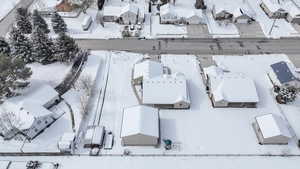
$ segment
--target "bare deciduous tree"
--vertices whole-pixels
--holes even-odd
[[[21,119],[15,115],[15,113],[4,111],[6,110],[2,110],[0,113],[0,132],[3,136],[5,134],[9,134],[9,132],[13,130],[18,130],[22,124],[21,121]]]
[[[90,76],[83,76],[81,77],[80,77],[75,85],[75,88],[80,91],[82,92],[82,96],[80,97],[81,111],[82,117],[84,117],[85,116],[87,112],[87,108],[89,97],[91,96],[91,92],[93,85],[93,84],[92,80]]]

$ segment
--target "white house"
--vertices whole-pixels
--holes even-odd
[[[31,140],[33,139],[45,129],[51,125],[55,120],[53,113],[37,103],[32,101],[25,101],[21,104],[9,102],[4,103],[5,110],[14,114],[14,118],[10,120],[12,120],[14,124],[12,125],[18,129],[18,132],[20,132],[25,135],[27,139]],[[15,136],[9,133],[5,133],[7,134],[4,134],[5,139],[12,139],[10,138]],[[17,134],[19,133],[15,133],[13,134]]]
[[[153,60],[149,59],[147,59],[136,63],[134,66],[133,73],[133,83],[136,84],[141,84],[144,79],[149,79],[163,75],[163,64],[158,61]]]
[[[247,76],[241,73],[224,72],[219,67],[211,66],[213,67],[204,68],[206,79],[206,83],[207,87],[212,103],[214,107],[245,107],[250,108],[255,107],[259,100],[254,81]]]
[[[282,18],[286,18],[287,14],[287,11],[283,8],[281,4],[279,4],[277,0],[262,0],[262,4],[261,2],[260,6],[263,10],[269,17],[269,18],[278,19]]]
[[[291,63],[286,63],[288,62],[280,61],[282,62],[278,62],[271,65],[271,69],[268,74],[269,77],[273,85],[280,86],[288,87],[290,86],[298,88],[300,87],[299,75],[296,72],[296,70]]]
[[[284,120],[279,116],[274,114],[268,114],[264,115],[255,117],[255,121],[253,124],[254,129],[260,144],[288,144],[289,140],[291,137],[291,135]]]
[[[250,23],[254,21],[255,12],[251,11],[250,9],[244,8],[236,8],[233,13],[233,22],[238,23]]]
[[[227,21],[232,21],[233,17],[233,14],[231,8],[226,9],[224,6],[217,4],[216,3],[213,7],[212,12],[212,14],[215,20],[220,21],[229,20]]]
[[[171,4],[167,3],[167,4],[160,6],[160,23],[163,24],[171,24],[178,23],[180,20],[180,18],[179,18],[174,10],[173,6]]]
[[[290,2],[285,3],[284,7],[288,13],[286,18],[287,20],[288,21],[292,23],[295,23],[300,24],[300,11],[299,7],[297,7],[294,3],[290,1]]]
[[[128,25],[133,24],[137,24],[138,22],[139,12],[139,8],[137,6],[130,4],[128,4],[123,7],[122,6],[120,17],[120,23],[122,24],[126,24]]]
[[[157,106],[162,108],[166,108],[185,109],[190,107],[190,99],[187,85],[187,81],[184,75],[180,73],[174,73],[176,74],[168,75],[166,74],[162,76],[156,77],[150,79],[146,79],[143,81],[142,102],[143,104],[148,105],[152,105]]]
[[[201,24],[205,24],[206,22],[203,15],[202,11],[197,11],[191,10],[193,11],[186,11],[184,18],[184,19],[186,23],[186,24],[190,25]]]
[[[104,22],[117,22],[121,24],[125,24],[128,25],[132,24],[136,24],[139,22],[143,22],[144,18],[143,14],[140,11],[138,7],[132,4],[128,4],[124,6],[105,6],[103,10],[103,18]]]
[[[13,121],[14,121],[13,128],[17,128],[17,130],[13,129],[11,131],[15,133],[11,133],[9,130],[7,133],[3,134],[6,139],[10,139],[16,135],[14,134],[18,134],[16,131],[20,132],[28,138],[26,139],[32,140],[39,134],[48,127],[58,118],[57,115],[47,109],[50,107],[59,99],[58,93],[51,87],[47,85],[40,85],[42,86],[28,94],[24,94],[20,99],[12,99],[7,101],[3,104],[3,108],[6,112],[14,114]]]
[[[121,132],[122,145],[125,146],[155,146],[158,144],[159,134],[159,116],[158,109],[156,108],[140,105],[136,106],[130,107],[124,109],[123,114],[123,118]]]

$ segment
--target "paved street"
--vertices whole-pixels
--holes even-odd
[[[5,17],[0,22],[0,36],[5,36],[15,19],[15,12],[17,8],[22,7],[26,8],[30,6],[34,0],[21,0],[19,4]]]
[[[134,39],[122,40],[82,40],[77,40],[78,43],[82,48],[96,50],[122,50],[134,52],[149,53],[157,54],[158,53],[185,54],[196,54],[200,55],[211,54],[232,54],[236,55],[249,54],[275,53],[296,54],[300,54],[300,39],[293,38],[277,39],[253,38],[224,39],[208,39],[205,38],[201,39],[183,39],[155,40],[138,40]]]

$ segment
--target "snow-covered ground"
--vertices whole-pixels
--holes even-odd
[[[0,20],[2,20],[15,6],[21,1],[19,0],[5,0],[1,1],[2,5],[1,3],[0,10]]]
[[[269,56],[263,56],[227,57],[219,56],[215,58],[230,69],[230,70],[244,72],[253,77],[256,83],[260,101],[257,109],[242,109],[220,108],[216,109],[212,107],[201,78],[197,60],[195,56],[189,55],[162,55],[162,63],[170,68],[174,72],[181,72],[186,75],[192,104],[190,110],[160,110],[160,123],[161,139],[170,139],[175,142],[176,148],[170,151],[165,151],[163,147],[156,148],[152,147],[122,147],[120,135],[123,108],[138,104],[130,85],[130,77],[132,65],[144,55],[133,53],[122,52],[118,53],[113,53],[111,63],[109,75],[108,86],[106,92],[104,105],[100,123],[113,132],[115,136],[115,143],[112,150],[104,150],[100,152],[103,154],[122,154],[125,149],[129,149],[134,154],[235,154],[254,154],[258,155],[275,154],[300,154],[300,152],[294,139],[287,145],[273,145],[263,146],[259,144],[251,124],[254,120],[254,116],[270,113],[281,114],[270,92],[270,84],[265,73],[266,68],[272,63],[279,60],[286,59],[286,57],[281,55]],[[262,67],[257,67],[258,63],[262,63]],[[250,67],[256,67],[256,69],[248,69]]]
[[[78,129],[80,123],[82,118],[81,109],[81,96],[83,95],[83,91],[72,89],[62,96],[66,100],[62,102],[57,106],[51,109],[54,113],[56,110],[65,112],[63,116],[61,117],[54,123],[42,133],[29,143],[28,141],[23,145],[23,141],[19,141],[15,140],[8,141],[0,140],[0,152],[21,152],[19,151],[28,152],[59,152],[57,144],[61,136],[66,132],[71,132],[73,131],[70,111],[68,107],[65,102],[69,103],[72,108],[74,114],[75,120],[75,130]],[[54,87],[60,83],[61,83],[64,78],[69,71],[72,65],[66,65],[58,63],[47,65],[41,65],[37,63],[34,63],[29,65],[32,68],[33,74],[29,81],[31,82],[30,86],[23,91],[21,91],[22,95],[12,98],[13,100],[20,99],[42,84],[48,84]],[[85,77],[89,77],[92,83],[96,77],[98,68],[100,67],[101,61],[106,55],[106,52],[92,52],[80,75],[79,79]]]
[[[33,73],[29,80],[31,84],[31,85],[35,85],[35,83],[45,83],[53,87],[55,87],[62,82],[66,75],[70,70],[72,65],[68,64],[60,63],[55,63],[47,65],[43,65],[38,63],[33,63],[28,65],[31,69]]]
[[[160,19],[158,15],[154,16],[152,16],[152,37],[162,38],[163,37],[175,37],[179,38],[188,36],[187,35],[187,32],[186,25],[182,25],[164,24],[160,24]]]
[[[2,157],[2,160],[22,161],[37,160],[44,162],[58,162],[60,165],[59,169],[80,169],[84,168],[93,169],[103,168],[108,169],[152,169],[156,168],[159,169],[163,168],[182,169],[190,168],[193,169],[197,168],[214,169],[271,169],[299,169],[299,157],[160,157],[129,157],[131,156],[123,157],[117,157],[111,156],[107,157],[103,156],[99,157],[91,157],[81,156],[79,157]],[[23,169],[24,165],[22,168],[12,168],[15,169]]]
[[[274,19],[270,19],[261,8],[260,6],[261,0],[248,0],[249,3],[255,11],[256,13],[256,19],[259,23],[266,37],[272,38],[289,37],[298,37],[300,36],[299,32],[297,32],[293,26],[284,19],[276,19],[272,32],[271,29],[274,22]]]

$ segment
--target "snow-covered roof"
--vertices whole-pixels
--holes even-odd
[[[241,16],[245,15],[251,18],[254,18],[256,14],[255,13],[252,9],[251,11],[251,8],[247,8],[243,7],[245,8],[236,8],[233,12],[233,16],[236,18],[240,16]]]
[[[281,4],[279,4],[277,0],[262,0],[262,1],[267,7],[271,12],[284,11],[284,9],[283,9]]]
[[[32,125],[34,122],[35,118],[51,114],[52,112],[43,107],[43,106],[31,101],[25,101],[21,103],[16,103],[7,101],[3,104],[3,108],[5,112],[13,113],[15,115],[16,119],[15,118],[16,126],[21,130],[29,129]]]
[[[143,103],[146,104],[174,104],[182,101],[190,103],[186,79],[184,75],[180,73],[176,73],[172,75],[165,75],[149,79],[144,80],[143,85]]]
[[[207,68],[205,69],[205,73],[209,76],[211,87],[212,93],[216,101],[220,101],[224,100],[228,102],[246,102],[257,103],[259,100],[254,81],[250,78],[244,74],[240,73],[224,72],[222,73],[220,69],[215,67],[210,67],[212,68]]]
[[[63,2],[63,0],[38,0],[34,3],[33,3],[31,7],[30,6],[31,10],[32,10],[36,9],[40,11],[51,11],[55,9],[55,7]]]
[[[138,14],[139,10],[140,9],[136,6],[132,4],[127,4],[123,6],[105,6],[103,10],[103,16],[114,16],[119,17],[123,14],[127,12],[131,12],[137,14]]]
[[[283,136],[291,138],[291,135],[285,123],[282,118],[274,114],[267,114],[265,115],[264,115],[256,117],[257,124],[258,124],[262,134],[264,138],[269,138],[277,136]]]
[[[159,136],[159,120],[158,109],[156,108],[146,106],[142,105],[138,105],[138,106],[129,107],[124,109],[123,116],[123,121],[122,126],[121,137],[123,137],[135,135],[139,134],[156,137],[158,138]]]
[[[26,95],[26,98],[23,99],[27,101],[33,102],[39,105],[45,106],[48,102],[53,100],[53,99],[57,98],[59,94],[58,93],[55,89],[50,86],[46,84],[43,84],[38,88],[30,93],[31,94]]]
[[[66,142],[69,141],[73,141],[75,137],[75,133],[71,132],[67,132],[66,134],[65,132],[61,138],[61,141],[65,142],[64,141]]]
[[[137,15],[139,11],[139,8],[136,6],[132,4],[128,4],[123,7],[122,8],[121,14],[128,12],[131,12]]]
[[[141,62],[134,65],[134,73],[133,78],[136,79],[142,77],[144,79],[148,79],[153,78],[159,76],[161,76],[163,73],[163,67],[162,63],[161,63],[157,61],[147,59],[147,60]]]
[[[283,6],[283,7],[289,14],[290,15],[293,17],[300,17],[300,10],[293,2],[289,1],[290,2],[286,2]]]
[[[278,62],[271,65],[271,68],[274,73],[281,84],[296,80],[297,79],[291,69],[291,64],[290,66],[287,62],[281,61],[282,62]]]
[[[165,15],[170,14],[174,16],[176,16],[176,12],[175,14],[174,9],[172,5],[168,3],[167,4],[160,6],[160,14],[161,16]]]

